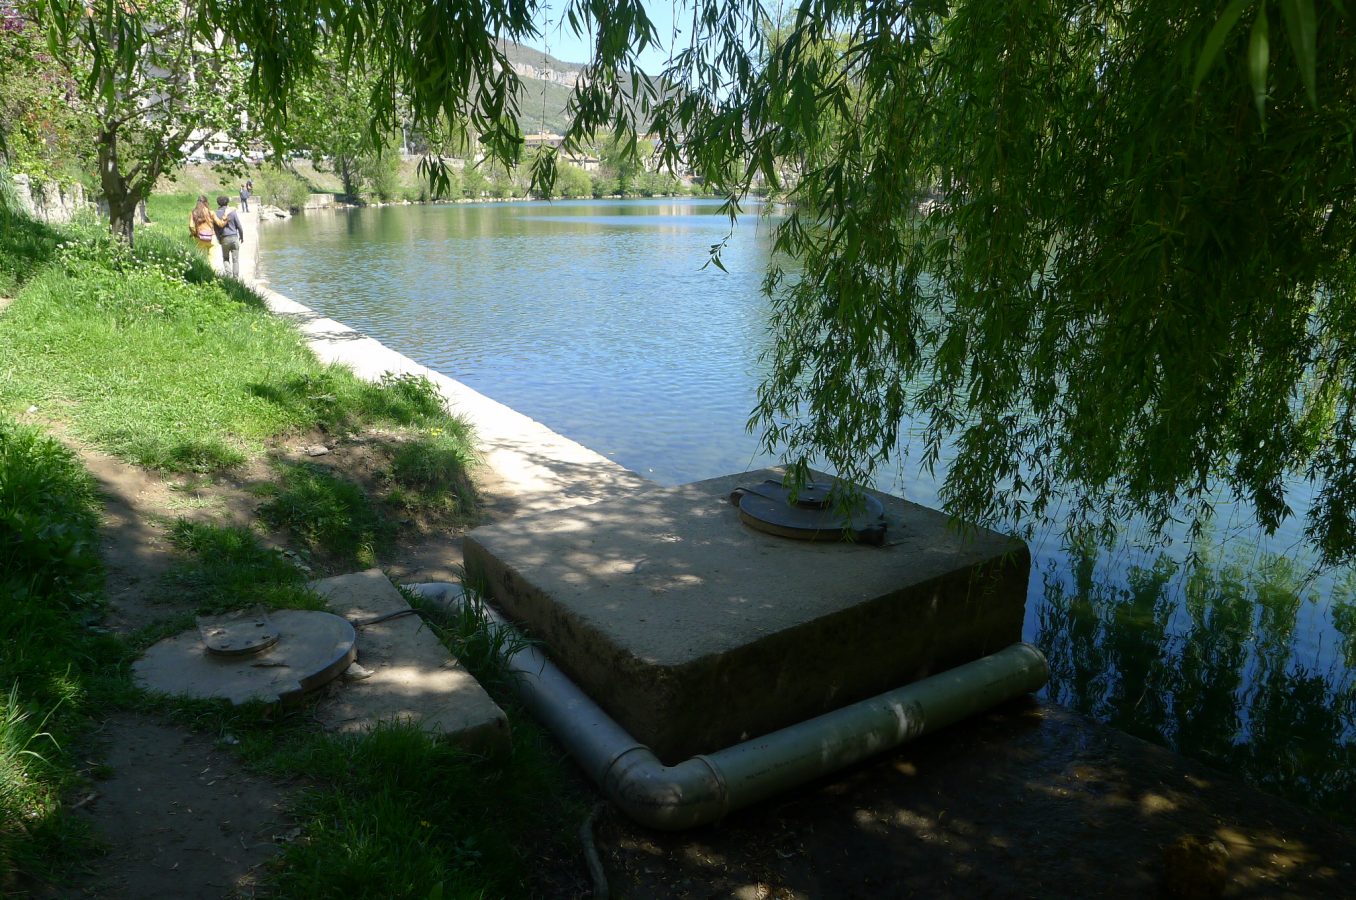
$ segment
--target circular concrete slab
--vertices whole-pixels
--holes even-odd
[[[138,685],[152,691],[196,698],[222,698],[238,704],[254,700],[270,703],[292,700],[340,675],[356,658],[356,633],[347,619],[325,612],[305,610],[275,610],[268,616],[279,637],[275,644],[260,652],[236,657],[209,653],[197,629],[155,643],[133,667]]]

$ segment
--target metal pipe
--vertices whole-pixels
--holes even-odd
[[[546,724],[607,797],[633,819],[655,829],[679,830],[716,821],[730,812],[840,769],[975,714],[1001,702],[1039,689],[1049,678],[1044,654],[1030,644],[1018,643],[996,653],[760,737],[669,767],[630,735],[532,645],[514,654],[507,662],[525,705]],[[462,589],[453,583],[409,584],[405,586],[426,598],[449,607],[464,601]],[[508,622],[486,604],[487,613],[502,625]]]

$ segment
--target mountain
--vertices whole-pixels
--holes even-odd
[[[566,110],[567,102],[586,64],[566,62],[537,49],[527,47],[508,41],[501,41],[501,46],[523,84],[520,111],[520,124],[526,133],[541,132],[563,134],[569,119]]]
[[[567,102],[584,64],[565,62],[542,51],[503,40],[500,45],[523,83],[523,93],[520,100],[520,123],[525,132],[563,133],[568,121],[566,110]]]
[[[565,62],[556,57],[537,49],[523,46],[510,41],[501,41],[500,46],[520,76],[566,84],[572,87],[578,74],[586,64]]]

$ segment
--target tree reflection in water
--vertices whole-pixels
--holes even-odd
[[[1237,774],[1268,791],[1294,799],[1349,822],[1356,821],[1351,802],[1356,793],[1356,580],[1350,574],[1323,587],[1327,607],[1314,606],[1320,595],[1298,565],[1283,557],[1233,562],[1206,559],[1189,569],[1163,555],[1140,565],[1111,565],[1089,549],[1074,549],[1062,573],[1052,567],[1043,573],[1045,597],[1035,642],[1047,652],[1051,669],[1049,698],[1135,735]],[[1339,648],[1315,647],[1299,626],[1305,611],[1326,616],[1342,642]]]

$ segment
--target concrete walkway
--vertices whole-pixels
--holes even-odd
[[[241,279],[261,294],[272,311],[295,322],[319,360],[346,364],[362,378],[375,381],[388,372],[424,375],[438,387],[452,412],[466,418],[476,430],[479,449],[490,471],[488,488],[501,512],[510,515],[551,510],[618,497],[655,484],[595,452],[455,380],[430,369],[339,322],[270,289],[258,263],[258,246],[271,224],[260,227],[258,208],[242,215],[247,234],[241,254]]]

